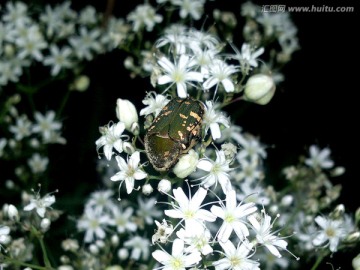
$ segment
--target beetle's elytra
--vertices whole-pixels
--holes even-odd
[[[149,159],[154,168],[158,171],[167,171],[176,163],[181,155],[188,152],[197,142],[201,137],[201,128],[204,111],[204,106],[201,102],[190,97],[184,99],[176,98],[171,100],[162,110],[154,120],[152,124],[148,129],[144,139],[146,152]]]

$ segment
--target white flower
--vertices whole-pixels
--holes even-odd
[[[310,157],[305,160],[305,164],[315,169],[329,169],[333,167],[334,166],[334,162],[330,159],[330,156],[331,152],[329,148],[325,148],[321,150],[320,150],[318,146],[314,145],[311,145],[309,150],[310,156]]]
[[[52,111],[47,111],[45,115],[43,115],[39,112],[35,112],[34,115],[35,121],[36,119],[36,124],[33,125],[32,130],[33,133],[40,133],[42,136],[44,142],[46,142],[51,141],[53,134],[57,131],[61,129],[62,125],[59,121],[55,121],[55,112],[51,110]]]
[[[187,44],[186,27],[182,24],[173,24],[166,28],[163,36],[159,38],[156,42],[156,47],[159,48],[164,46],[168,44],[170,44],[170,51],[175,51],[173,52],[180,55],[185,53]]]
[[[15,139],[19,141],[28,136],[31,134],[31,123],[28,119],[26,115],[22,115],[16,119],[16,125],[13,125],[9,127],[10,132],[14,133],[15,137]]]
[[[181,7],[180,12],[180,17],[184,19],[185,18],[189,15],[195,20],[199,20],[200,19],[203,12],[205,0],[171,0],[172,4],[176,6],[180,6]]]
[[[132,232],[134,231],[138,228],[137,227],[136,223],[133,222],[131,218],[133,215],[134,208],[128,207],[124,210],[121,207],[115,206],[111,209],[112,216],[111,217],[111,225],[116,226],[118,234],[119,233],[125,233],[123,232],[128,231]]]
[[[34,174],[36,174],[44,172],[47,168],[49,161],[50,160],[46,157],[41,157],[40,154],[36,153],[35,152],[29,160],[28,158],[28,164],[31,170]]]
[[[267,195],[264,189],[258,181],[252,182],[247,181],[245,180],[244,182],[240,184],[239,188],[240,192],[238,193],[237,194],[237,199],[241,201],[248,202],[254,202],[255,204],[262,205],[262,206],[267,205],[270,203],[270,199]]]
[[[243,219],[247,216],[255,212],[257,208],[253,202],[243,204],[240,202],[237,206],[236,194],[235,190],[229,190],[226,195],[226,206],[221,203],[221,207],[215,205],[211,207],[211,212],[215,215],[223,220],[223,223],[219,230],[217,234],[217,238],[222,242],[226,242],[229,238],[233,230],[234,230],[240,241],[244,240],[249,235],[249,231]]]
[[[203,209],[201,205],[207,194],[207,190],[201,187],[197,191],[192,197],[188,198],[185,194],[181,187],[177,188],[178,189],[173,189],[174,199],[178,205],[172,204],[174,209],[166,210],[164,212],[167,216],[178,219],[185,220],[185,228],[190,228],[195,229],[203,226],[203,221],[213,222],[216,218],[210,211]]]
[[[141,196],[138,196],[137,203],[138,201],[137,209],[136,213],[138,217],[142,218],[145,222],[147,224],[153,224],[154,217],[155,218],[160,218],[162,215],[162,211],[158,210],[156,206],[155,207],[156,202],[155,198],[144,199],[143,200]]]
[[[148,176],[147,175],[139,166],[140,158],[140,152],[136,151],[128,158],[127,162],[121,157],[120,156],[116,156],[116,158],[120,171],[110,178],[113,181],[121,181],[120,187],[124,181],[125,181],[127,193],[130,194],[134,188],[134,181],[143,179]]]
[[[216,104],[215,104],[211,101],[206,101],[205,112],[203,119],[203,123],[205,126],[205,132],[206,134],[209,128],[210,128],[211,133],[213,140],[220,139],[221,137],[220,124],[224,125],[228,129],[230,125],[229,120],[221,111],[217,111],[216,108]]]
[[[85,59],[89,61],[93,59],[94,53],[100,53],[103,49],[99,40],[101,33],[99,29],[95,28],[89,31],[85,26],[81,26],[79,30],[79,36],[74,36],[69,39],[69,42],[73,48],[74,52],[80,61]]]
[[[147,31],[151,32],[156,23],[158,23],[162,22],[163,18],[161,15],[155,13],[156,11],[153,7],[148,4],[144,4],[142,5],[138,5],[135,10],[129,13],[127,17],[127,20],[133,23],[133,31],[137,32],[138,31],[139,31],[141,27],[145,26]]]
[[[267,154],[264,148],[260,143],[258,139],[250,135],[246,136],[245,136],[241,134],[233,134],[233,139],[240,144],[241,148],[237,155],[237,159],[240,161],[241,159],[248,158],[253,162],[258,162],[260,158],[266,158]]]
[[[189,57],[183,54],[180,57],[178,62],[174,64],[170,61],[163,55],[158,61],[158,63],[163,69],[166,74],[159,77],[158,80],[158,84],[161,85],[171,83],[170,87],[175,83],[177,87],[177,93],[180,98],[187,98],[187,88],[186,84],[191,81],[202,82],[203,80],[203,76],[201,73],[191,70],[195,63]]]
[[[113,201],[111,199],[113,195],[114,194],[112,190],[108,189],[108,190],[95,191],[91,193],[89,198],[87,202],[86,203],[86,207],[89,207],[94,208],[95,211],[102,212],[111,210],[115,205]]]
[[[155,244],[156,242],[165,243],[168,241],[168,237],[172,234],[173,230],[174,230],[172,224],[168,224],[166,220],[164,218],[162,222],[163,223],[161,223],[156,220],[155,219],[155,223],[157,227],[157,229],[152,237],[152,244]]]
[[[125,124],[125,128],[130,131],[133,124],[138,122],[138,116],[137,111],[133,103],[132,104],[129,100],[117,98],[116,114],[118,119]]]
[[[325,242],[325,247],[329,246],[330,251],[335,252],[337,251],[337,248],[341,240],[344,239],[346,232],[344,225],[342,220],[334,220],[320,216],[315,217],[315,222],[319,225],[321,229],[313,240],[312,242],[315,246],[319,246],[324,244]]]
[[[186,177],[196,170],[196,167],[198,162],[199,156],[197,152],[192,149],[187,153],[188,154],[182,155],[179,159],[179,160],[173,169],[174,174],[178,177],[180,178],[184,178]]]
[[[257,161],[245,159],[244,158],[239,160],[241,170],[238,170],[237,174],[236,175],[236,181],[242,181],[249,182],[249,183],[253,182],[257,179],[262,179],[263,177],[263,173],[259,168],[258,163]]]
[[[69,48],[71,47],[64,46],[63,48],[59,49],[56,45],[52,45],[50,48],[51,56],[49,56],[45,57],[44,62],[43,60],[44,65],[48,65],[52,66],[51,73],[52,76],[55,76],[59,74],[59,73],[62,69],[71,68],[73,65],[71,61],[70,62],[70,57],[73,51]]]
[[[207,228],[203,228],[203,230],[196,230],[192,228],[186,228],[186,230],[182,228],[180,230],[176,232],[176,235],[181,239],[187,244],[185,251],[190,253],[194,251],[194,250],[198,250],[200,252],[204,255],[207,255],[213,252],[213,250],[209,243],[211,236],[210,232]]]
[[[278,250],[278,246],[285,251],[288,243],[280,237],[275,235],[276,231],[271,232],[272,226],[273,228],[273,223],[271,223],[271,217],[266,214],[264,210],[261,211],[261,216],[254,214],[248,217],[249,222],[252,224],[253,228],[256,233],[256,239],[259,244],[263,245],[275,256],[279,258],[282,256]]]
[[[123,142],[122,138],[127,137],[126,135],[122,135],[122,134],[125,129],[125,124],[121,122],[117,123],[106,126],[100,128],[100,132],[102,135],[95,143],[97,147],[97,152],[103,145],[104,147],[104,151],[105,157],[109,160],[110,160],[113,153],[112,151],[114,147],[120,154],[123,150]]]
[[[9,235],[10,231],[10,227],[6,226],[0,226],[0,247],[1,249],[1,244],[6,244],[10,241],[10,237]]]
[[[39,194],[36,194],[35,197],[34,197],[30,199],[30,203],[26,206],[24,207],[24,211],[30,211],[34,209],[36,209],[37,214],[42,218],[44,218],[46,210],[46,208],[50,208],[50,207],[55,201],[56,200],[54,195],[50,195],[48,194],[46,195],[42,198],[40,198]]]
[[[27,14],[27,6],[25,3],[21,2],[7,2],[6,5],[6,10],[4,14],[3,15],[2,19],[4,22],[8,22],[9,24],[13,24],[17,26],[23,26],[29,23],[30,19]]]
[[[44,39],[38,26],[37,25],[33,25],[28,28],[23,28],[26,32],[23,37],[20,38],[20,37],[16,39],[16,44],[18,47],[19,51],[17,56],[21,59],[26,59],[27,57],[31,57],[40,62],[43,58],[42,52],[40,52],[48,46]]]
[[[85,243],[87,243],[94,242],[95,238],[95,237],[99,239],[104,239],[106,235],[105,230],[105,228],[109,225],[110,219],[108,215],[102,213],[91,208],[85,208],[85,211],[83,215],[77,223],[77,227],[79,231],[85,231],[85,235],[84,239]]]
[[[259,266],[259,262],[249,259],[255,253],[251,251],[253,247],[247,240],[240,242],[236,248],[232,242],[228,240],[229,241],[223,242],[219,242],[219,243],[224,251],[225,257],[212,263],[216,270],[260,270]]]
[[[139,260],[141,258],[144,260],[148,259],[150,247],[150,241],[146,238],[138,236],[135,236],[128,240],[124,243],[124,247],[131,248],[132,248],[132,251],[130,257],[131,258],[135,260]]]
[[[215,92],[218,88],[218,85],[221,83],[224,88],[226,92],[233,92],[235,88],[232,80],[230,76],[235,73],[238,72],[238,67],[233,65],[229,65],[224,62],[220,60],[215,60],[210,64],[208,78],[203,84],[204,89],[207,90],[216,85],[216,89]]]
[[[153,113],[155,118],[156,117],[157,117],[161,110],[167,105],[169,101],[168,96],[166,96],[159,94],[155,94],[157,93],[153,91],[149,91],[143,100],[142,103],[147,106],[140,111],[140,115],[145,115],[145,116]]]
[[[189,267],[195,266],[201,259],[201,253],[196,250],[190,253],[191,254],[184,253],[184,241],[178,238],[174,240],[172,247],[172,253],[171,255],[166,252],[162,250],[157,250],[152,253],[152,256],[159,262],[163,265],[162,269],[171,270],[184,270]]]
[[[229,166],[229,161],[226,159],[225,154],[222,150],[218,152],[216,149],[216,160],[214,161],[208,158],[204,158],[199,160],[199,161],[196,167],[209,173],[202,178],[201,186],[202,184],[206,189],[215,184],[215,189],[219,181],[221,186],[224,193],[232,189],[231,183],[230,181],[228,172],[231,170]]]
[[[262,47],[255,51],[251,48],[250,44],[244,43],[241,48],[241,52],[233,45],[231,44],[234,51],[235,51],[235,55],[230,56],[239,61],[242,72],[246,76],[252,68],[253,67],[258,67],[257,58],[264,52],[264,48]]]

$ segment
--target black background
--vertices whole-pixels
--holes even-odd
[[[343,190],[339,202],[344,203],[347,211],[354,212],[360,204],[358,190],[359,176],[360,133],[357,129],[359,122],[359,43],[355,40],[359,35],[359,11],[354,1],[339,1],[335,2],[325,1],[269,1],[253,1],[258,5],[269,4],[285,4],[289,6],[355,6],[355,13],[292,13],[291,17],[298,28],[298,33],[301,49],[294,54],[293,59],[284,69],[285,80],[277,90],[274,99],[266,106],[244,104],[243,117],[236,122],[246,131],[259,136],[262,142],[268,145],[268,162],[272,177],[280,176],[280,170],[286,164],[295,164],[300,153],[306,155],[308,147],[312,144],[317,144],[322,147],[331,147],[332,157],[336,164],[346,167],[346,174],[333,180],[335,184],[343,184]],[[140,107],[145,91],[149,91],[149,78],[134,80],[130,79],[128,73],[123,67],[124,54],[116,51],[110,55],[101,56],[89,65],[84,71],[91,79],[91,89],[83,93],[73,92],[64,111],[64,135],[68,141],[67,147],[55,146],[51,148],[50,161],[57,164],[51,173],[52,182],[49,188],[59,189],[57,209],[64,207],[72,214],[79,214],[83,208],[85,194],[101,188],[102,184],[96,176],[95,168],[97,159],[95,140],[99,138],[98,127],[106,124],[111,120],[115,120],[115,106],[117,98],[129,99]],[[115,1],[114,15],[123,16],[137,4],[143,1]],[[232,11],[238,15],[241,1],[215,1],[211,5],[221,5],[220,9]],[[342,254],[335,255],[335,268],[341,265],[343,269],[351,269],[350,262],[355,254]],[[73,1],[72,7],[78,9],[88,4],[94,5],[98,11],[105,11],[106,1]],[[44,94],[44,98],[52,99],[52,95],[64,93],[62,88],[61,92]],[[332,269],[328,264],[323,269]]]

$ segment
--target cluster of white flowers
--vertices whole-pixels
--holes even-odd
[[[332,207],[340,193],[340,185],[332,185],[331,178],[342,174],[345,169],[334,164],[329,147],[309,146],[309,157],[302,157],[298,164],[284,168],[285,187],[270,185],[275,182],[265,171],[268,147],[257,137],[238,126],[237,112],[227,111],[228,106],[248,101],[262,106],[269,103],[283,77],[281,70],[298,48],[297,30],[287,13],[263,13],[260,7],[250,2],[243,3],[238,13],[216,10],[211,14],[206,12],[206,0],[157,0],[157,7],[148,1],[138,5],[123,18],[100,14],[91,5],[75,12],[68,1],[55,6],[46,5],[40,14],[35,12],[26,3],[10,1],[0,7],[0,96],[14,84],[30,101],[33,114],[18,113],[19,95],[14,95],[0,104],[0,125],[6,127],[0,138],[0,159],[23,161],[13,170],[17,180],[6,180],[8,190],[20,190],[18,182],[29,186],[38,183],[51,163],[46,151],[51,143],[65,144],[66,140],[61,136],[63,107],[43,113],[34,109],[32,96],[43,84],[33,86],[21,76],[33,67],[49,70],[52,80],[62,80],[63,75],[70,83],[67,90],[85,91],[90,79],[81,74],[81,67],[98,55],[119,49],[128,54],[123,65],[131,72],[130,77],[143,76],[149,78],[148,88],[143,91],[141,109],[128,99],[117,98],[114,118],[99,129],[100,134],[95,143],[98,159],[98,171],[105,188],[92,192],[84,202],[83,213],[71,217],[76,232],[67,233],[65,240],[61,241],[62,252],[57,261],[49,257],[44,240],[61,211],[51,208],[57,199],[52,192],[40,197],[40,192],[30,195],[23,192],[19,206],[4,204],[0,213],[0,269],[16,265],[38,269],[84,269],[158,269],[177,270],[181,269],[250,270],[299,268],[298,255],[313,259],[321,249],[321,260],[330,254],[359,243],[360,212],[353,216],[346,213],[343,204]],[[209,28],[204,22],[200,30],[196,29],[196,21],[202,21],[204,13],[211,22]],[[245,24],[237,29],[237,15],[243,16]],[[42,254],[42,260],[34,257],[33,249]],[[241,33],[243,38],[234,38],[234,33]],[[33,245],[32,239],[38,239],[39,245]],[[44,267],[36,264],[43,260]],[[358,265],[358,258],[352,263]]]

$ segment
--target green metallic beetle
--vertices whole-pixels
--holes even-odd
[[[181,155],[188,152],[197,142],[201,137],[201,129],[204,112],[204,106],[201,102],[190,97],[184,99],[177,98],[173,99],[166,105],[155,119],[150,127],[149,127],[145,136],[145,149],[150,162],[157,171],[167,171],[176,163]]]

